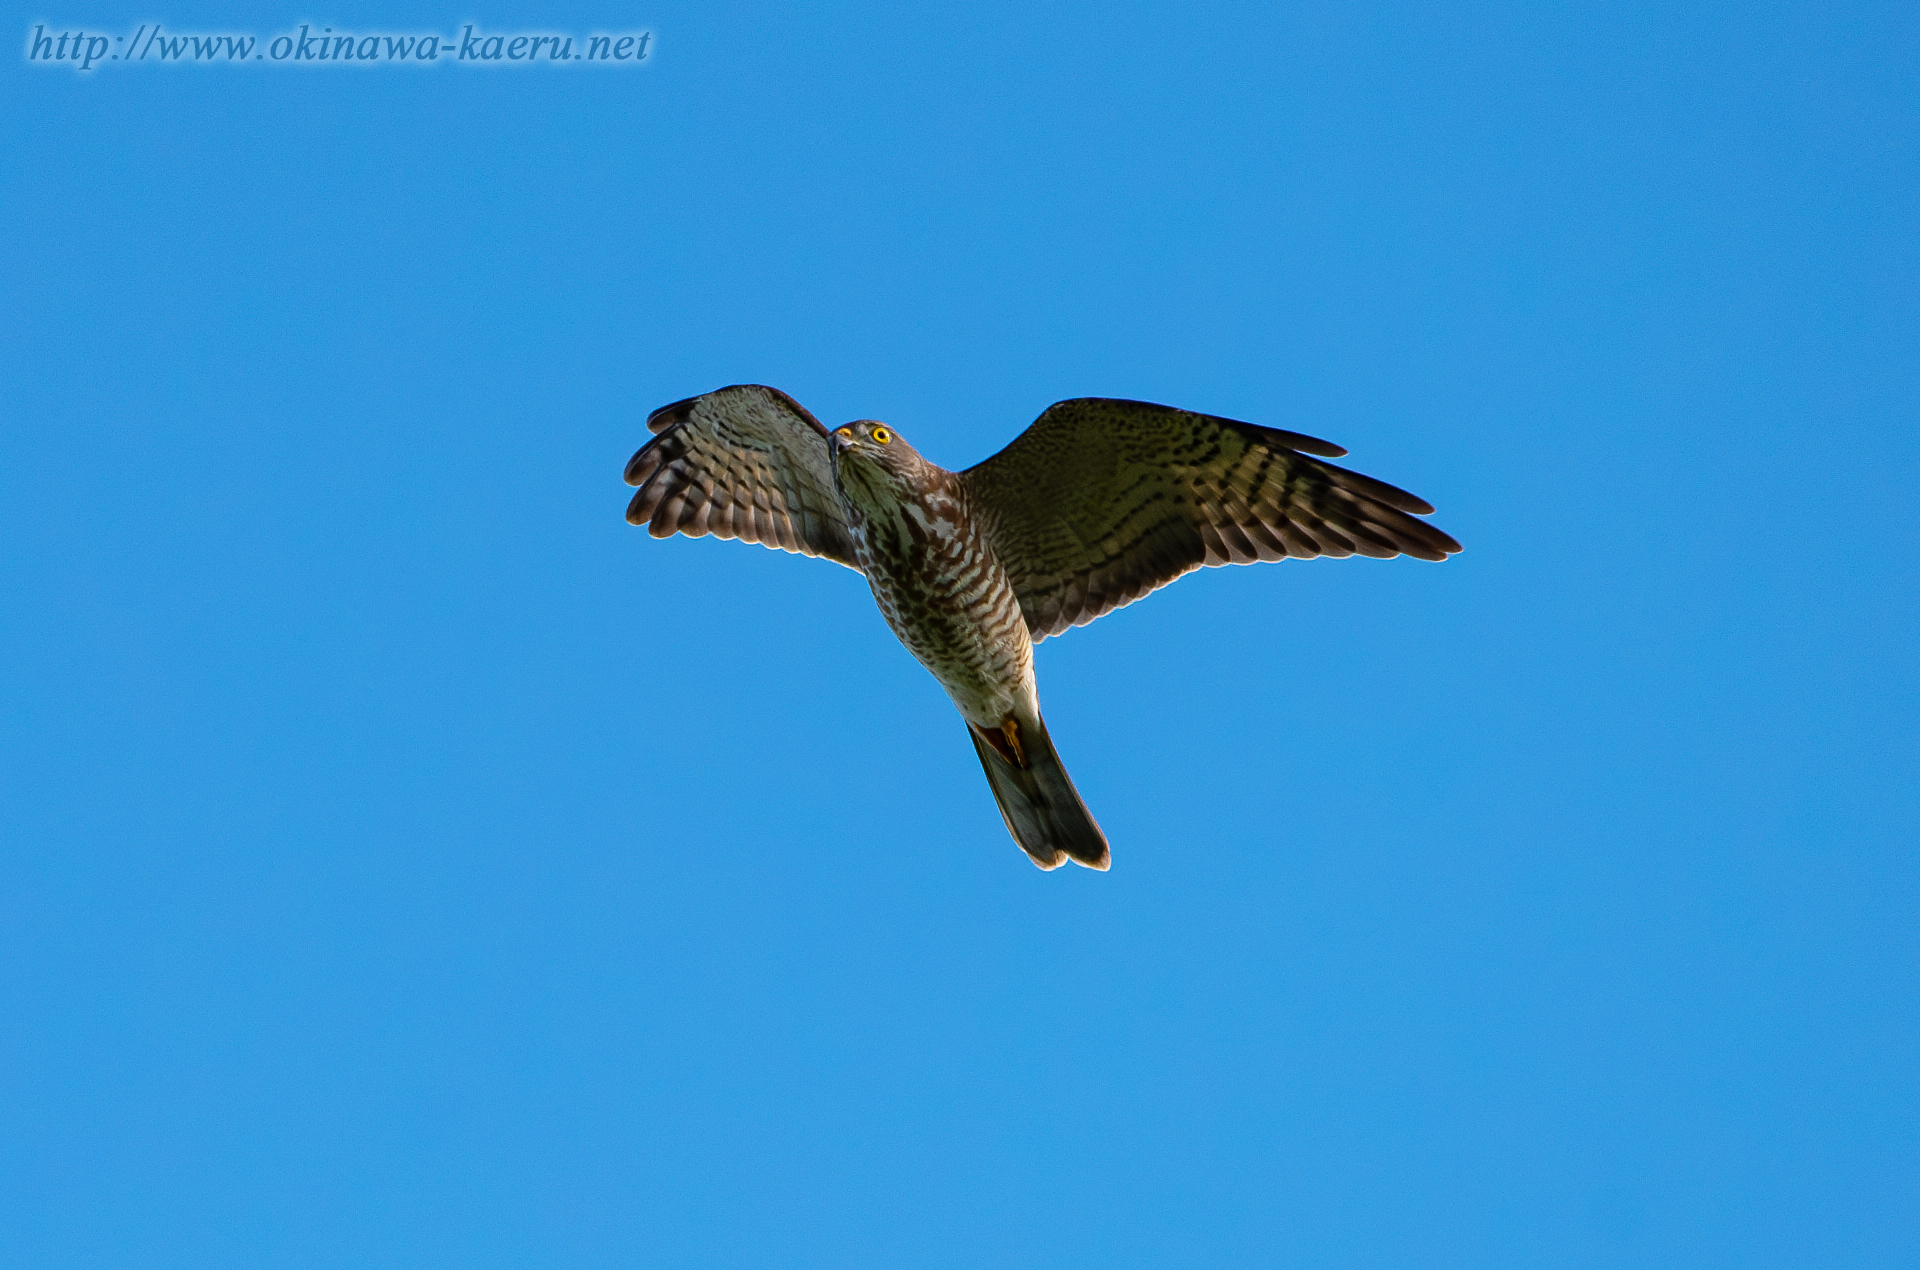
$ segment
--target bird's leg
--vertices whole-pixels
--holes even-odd
[[[1010,714],[1003,719],[999,729],[976,727],[972,728],[999,756],[1012,767],[1024,769],[1028,766],[1016,719]]]
[[[1017,766],[1024,769],[1028,766],[1019,733],[1018,722],[1012,714],[1008,714],[1002,721],[1000,730],[1014,756]]]

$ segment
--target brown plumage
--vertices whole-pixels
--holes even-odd
[[[785,393],[743,384],[668,405],[647,420],[656,437],[627,464],[626,480],[637,487],[627,518],[656,536],[716,534],[830,559],[863,572],[890,627],[955,700],[1013,837],[1042,869],[1073,859],[1092,868],[1107,868],[1108,844],[1064,772],[1040,716],[1032,669],[1032,644],[1122,606],[1198,567],[1322,555],[1443,559],[1460,544],[1417,516],[1432,514],[1430,505],[1400,489],[1322,461],[1346,451],[1309,436],[1142,402],[1091,398],[1059,402],[993,458],[957,474],[927,462],[885,425],[866,420],[829,431]]]

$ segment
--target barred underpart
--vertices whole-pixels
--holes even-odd
[[[865,419],[830,433],[792,398],[770,387],[740,384],[663,407],[647,420],[655,436],[627,465],[626,480],[637,488],[626,515],[655,536],[713,534],[832,560],[865,573],[879,608],[901,641],[938,679],[960,710],[1010,833],[1037,865],[1051,869],[1069,858],[1096,870],[1108,867],[1108,843],[1061,765],[1039,711],[1031,644],[1123,606],[1199,567],[1321,556],[1410,556],[1439,561],[1462,548],[1453,538],[1423,520],[1434,509],[1413,494],[1326,461],[1346,451],[1310,436],[1143,402],[1089,397],[1056,403],[999,454],[959,474],[932,465],[884,425]]]

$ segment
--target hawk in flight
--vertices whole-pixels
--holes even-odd
[[[947,691],[960,712],[1012,837],[1042,870],[1073,861],[1096,870],[1109,867],[1109,844],[1069,779],[1041,719],[1033,667],[1033,644],[1126,605],[1198,567],[1323,556],[1411,556],[1436,562],[1461,549],[1453,538],[1423,520],[1434,508],[1406,491],[1320,460],[1346,455],[1342,447],[1300,434],[1138,401],[1088,398],[1057,402],[999,454],[956,473],[928,462],[888,425],[865,419],[828,430],[790,396],[771,387],[738,384],[665,406],[646,421],[654,436],[627,464],[624,480],[637,488],[626,517],[656,537],[716,535],[832,560],[863,573],[892,631]]]

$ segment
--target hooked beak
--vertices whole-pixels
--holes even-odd
[[[854,448],[855,442],[851,436],[846,436],[836,431],[830,435],[830,440],[834,457],[838,457]]]

